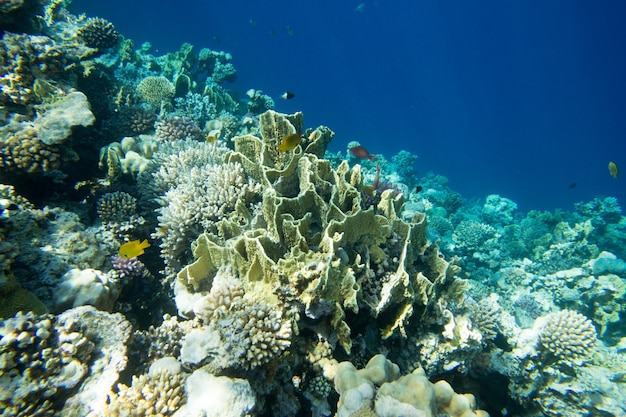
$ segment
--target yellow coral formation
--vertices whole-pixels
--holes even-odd
[[[401,377],[398,367],[382,355],[375,355],[367,364],[365,368],[357,370],[351,362],[342,362],[337,367],[335,379],[335,388],[340,395],[338,406],[337,416],[346,416],[352,417],[366,415],[377,416],[416,415],[431,417],[444,414],[454,417],[489,417],[487,412],[480,410],[476,410],[476,402],[473,394],[457,394],[447,382],[442,381],[432,384],[421,367],[409,374]]]
[[[344,311],[359,312],[357,300],[360,287],[357,283],[355,271],[362,270],[373,256],[381,265],[391,242],[400,242],[396,268],[387,264],[389,277],[385,282],[372,314],[381,321],[383,338],[396,333],[406,335],[405,327],[414,312],[420,318],[435,300],[447,297],[461,298],[464,287],[456,276],[460,269],[441,258],[437,247],[429,242],[426,236],[426,217],[418,213],[410,224],[398,218],[404,199],[390,191],[386,192],[378,208],[361,209],[363,180],[358,166],[351,170],[344,161],[335,172],[327,161],[305,152],[280,153],[277,149],[281,137],[302,130],[302,117],[299,113],[290,116],[268,111],[261,116],[262,140],[250,135],[234,138],[236,151],[228,156],[228,160],[240,164],[249,176],[263,185],[263,198],[260,211],[246,222],[263,226],[243,233],[228,218],[220,221],[221,229],[230,231],[228,244],[224,245],[219,237],[203,234],[193,245],[195,261],[178,273],[178,288],[180,292],[202,293],[207,292],[218,269],[225,264],[232,267],[241,280],[245,291],[256,294],[258,298],[270,304],[282,303],[275,290],[287,286],[296,290],[298,300],[303,303],[308,317],[317,320],[326,317],[344,349],[349,352],[351,348],[350,328]],[[332,137],[331,133],[320,128],[310,135]],[[181,314],[195,314],[188,309]]]
[[[0,168],[7,170],[16,170],[29,173],[48,172],[60,167],[62,160],[60,147],[55,145],[46,145],[38,138],[35,128],[23,125],[21,129],[15,129],[12,132],[8,129],[4,128],[3,137],[0,143]]]
[[[161,417],[170,416],[184,404],[185,400],[184,383],[185,379],[182,374],[171,374],[167,369],[149,374],[144,374],[138,377],[133,376],[131,387],[122,384],[118,384],[118,392],[110,394],[110,403],[106,410],[106,415],[113,417],[142,417],[146,416]]]

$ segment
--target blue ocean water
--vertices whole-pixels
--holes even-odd
[[[223,1],[171,1],[110,0],[106,2],[74,0],[69,10],[109,19],[121,33],[139,45],[148,40],[159,53],[175,52],[183,42],[232,53],[239,80],[226,86],[243,94],[251,87],[275,97],[278,112],[304,111],[307,126],[327,125],[337,133],[329,149],[345,151],[348,141],[357,140],[373,154],[382,153],[389,157],[403,149],[419,156],[416,166],[418,175],[433,171],[449,178],[451,187],[467,198],[496,193],[516,201],[521,209],[572,209],[572,204],[599,196],[616,196],[622,205],[626,198],[625,178],[613,179],[606,166],[612,160],[626,169],[626,54],[625,2],[618,1],[591,2],[583,1],[502,2],[493,0],[479,2],[390,0],[370,1]],[[277,98],[287,89],[297,96],[285,102]]]

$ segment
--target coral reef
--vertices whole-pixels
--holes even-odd
[[[576,204],[573,212],[520,212],[515,202],[498,194],[467,201],[449,186],[447,178],[433,172],[417,177],[414,155],[404,150],[389,159],[382,154],[358,157],[349,152],[326,153],[334,134],[328,127],[307,128],[302,113],[284,114],[273,111],[274,99],[254,88],[242,93],[224,87],[238,76],[230,53],[184,44],[172,53],[158,55],[148,42],[136,47],[104,19],[71,15],[63,1],[11,0],[0,3],[1,164],[0,213],[0,415],[130,416],[135,415],[265,417],[271,415],[467,416],[514,415],[519,417],[592,415],[624,416],[625,381],[626,220],[616,199],[610,196]],[[140,258],[117,255],[120,244],[148,238],[151,245]],[[278,146],[288,134],[302,139],[297,147],[286,151]]]
[[[129,107],[124,107],[117,113],[115,118],[111,121],[111,128],[117,136],[125,137],[128,136],[137,136],[141,134],[153,132],[156,119],[156,114],[151,110],[138,106],[131,106]]]
[[[89,307],[83,307],[79,309],[70,310],[56,317],[45,315],[19,314],[3,322],[0,331],[0,354],[2,358],[2,389],[0,393],[0,405],[7,416],[31,415],[35,413],[43,415],[53,415],[63,406],[63,412],[83,412],[104,406],[106,390],[96,395],[95,388],[104,389],[115,381],[125,362],[125,341],[128,337],[128,323],[119,315],[109,315]],[[89,374],[88,369],[99,369],[98,374]],[[82,391],[76,393],[78,385]]]
[[[114,417],[168,416],[173,415],[185,402],[184,384],[185,378],[181,373],[174,373],[167,368],[153,370],[138,377],[133,376],[131,387],[119,383],[116,393],[111,395],[110,402],[106,409],[107,415]]]

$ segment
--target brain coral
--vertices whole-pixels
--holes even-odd
[[[596,331],[591,321],[581,314],[570,310],[564,310],[549,314],[546,319],[547,320],[540,334],[540,342],[543,347],[558,360],[569,361],[577,361],[588,357],[595,351],[596,337]]]

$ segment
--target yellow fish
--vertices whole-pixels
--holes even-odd
[[[609,172],[612,177],[617,178],[619,177],[619,169],[616,163],[612,161],[611,160],[608,165]]]
[[[217,137],[214,135],[207,135],[205,139],[207,142],[212,143],[216,142],[217,141]]]
[[[122,257],[126,259],[134,258],[144,253],[144,249],[150,247],[150,245],[146,239],[142,240],[144,241],[136,240],[125,243],[120,246],[118,254]]]
[[[284,152],[292,150],[296,148],[300,144],[301,140],[301,136],[297,133],[293,133],[282,138],[281,143],[276,147],[280,152]]]

